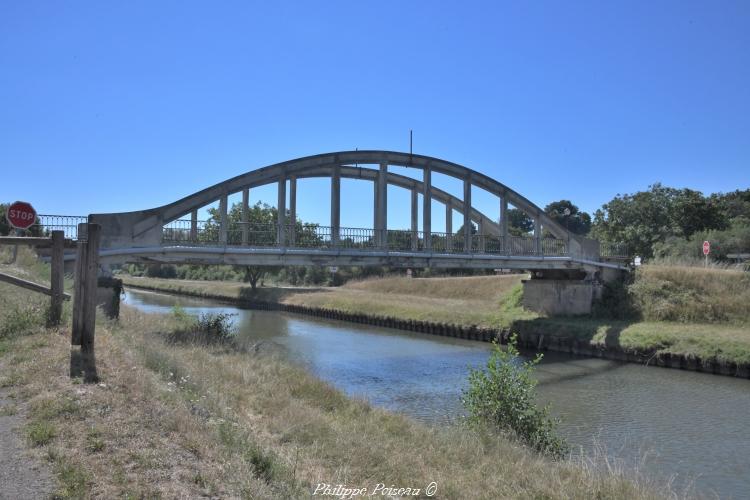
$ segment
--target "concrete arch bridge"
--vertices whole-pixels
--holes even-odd
[[[625,252],[618,248],[572,234],[549,217],[542,209],[514,190],[479,172],[451,162],[427,156],[387,151],[346,151],[303,157],[254,170],[214,185],[164,206],[131,212],[89,215],[89,222],[101,224],[101,263],[143,262],[252,265],[388,266],[410,268],[462,268],[519,269],[531,271],[533,281],[564,282],[566,290],[578,284],[591,289],[591,284],[627,270]],[[341,178],[366,180],[373,183],[373,228],[347,228],[340,225]],[[330,178],[330,225],[300,224],[296,216],[297,180],[312,177]],[[273,224],[254,224],[249,219],[250,190],[268,184],[278,185],[278,218]],[[389,228],[387,219],[388,185],[405,189],[411,193],[411,226],[403,229]],[[509,205],[523,211],[533,222],[533,232],[523,237],[509,235],[507,213]],[[481,188],[499,199],[499,219],[488,216],[472,205],[472,187]],[[459,198],[432,185],[432,173],[444,174],[463,182],[463,196]],[[444,205],[447,220],[442,232],[432,229],[432,200]],[[199,209],[219,202],[219,223],[198,220]],[[228,201],[230,195],[242,194],[241,220],[230,220]],[[421,180],[389,171],[389,166],[408,167],[421,171]],[[458,233],[452,226],[454,210],[464,218]],[[418,217],[420,201],[422,205],[421,231]]]

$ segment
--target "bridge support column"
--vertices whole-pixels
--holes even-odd
[[[282,176],[278,182],[277,216],[278,216],[277,225],[278,229],[277,242],[280,247],[286,247],[286,177]]]
[[[453,209],[452,202],[449,200],[445,205],[446,212],[445,216],[446,248],[445,247],[446,252],[451,252],[453,248]]]
[[[417,251],[419,249],[418,240],[418,193],[416,189],[412,189],[411,192],[411,247],[413,251]]]
[[[198,233],[197,224],[197,210],[193,210],[191,213],[190,239],[191,242],[196,242],[197,240],[197,231]]]
[[[508,253],[510,248],[508,240],[508,232],[507,211],[508,205],[507,198],[504,192],[501,199],[500,210],[501,241],[502,249],[503,253]]]
[[[479,237],[478,246],[478,250],[480,253],[484,253],[486,249],[485,246],[484,228],[483,224],[483,220],[480,218],[477,223],[478,228],[477,233]]]
[[[464,205],[463,216],[464,224],[463,228],[464,246],[464,252],[468,253],[472,252],[472,234],[471,211],[472,202],[471,199],[471,182],[470,178],[464,178],[464,190],[463,197]]]
[[[220,215],[219,242],[222,246],[227,244],[227,228],[228,224],[227,209],[228,199],[227,194],[221,196],[219,209]]]
[[[241,231],[242,239],[241,241],[243,246],[248,245],[249,239],[249,229],[248,225],[249,221],[249,197],[250,191],[248,187],[242,191],[242,201],[241,220],[242,224]]]
[[[432,194],[431,185],[431,171],[429,166],[424,168],[423,179],[423,229],[424,247],[426,251],[432,251],[431,226],[431,203],[432,199],[431,192]]]
[[[340,165],[336,164],[332,169],[331,182],[331,242],[333,246],[338,246],[340,234]]]
[[[288,238],[290,246],[295,246],[296,238],[296,193],[297,177],[293,175],[290,178],[290,196],[289,219],[288,223],[289,231]]]
[[[540,242],[541,234],[540,217],[537,213],[533,220],[534,228],[533,238],[534,236],[534,251],[535,255],[541,255],[541,246]]]
[[[376,184],[376,201],[375,205],[376,213],[376,225],[375,225],[377,245],[382,248],[387,248],[388,243],[387,238],[387,184],[388,164],[384,162],[380,164]]]

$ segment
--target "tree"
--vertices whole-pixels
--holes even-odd
[[[534,228],[534,221],[524,212],[517,208],[512,208],[505,211],[508,218],[508,232],[513,236],[527,236]]]
[[[580,235],[584,235],[588,234],[591,228],[591,217],[588,213],[580,211],[578,207],[568,200],[561,200],[548,204],[544,209],[545,213],[552,219],[572,233]]]
[[[249,207],[247,224],[248,228],[248,245],[255,246],[276,246],[278,237],[278,209],[264,203],[259,202]],[[242,203],[234,203],[227,214],[227,243],[233,245],[242,245]],[[304,224],[298,219],[294,221],[296,242],[303,246],[320,246],[322,240],[318,234],[318,224]],[[243,280],[251,285],[252,290],[256,289],[258,281],[262,280],[268,272],[276,272],[282,268],[279,266],[236,266],[237,270],[243,272]],[[209,217],[203,230],[199,235],[199,241],[216,242],[218,239],[221,216],[218,208],[208,208]]]
[[[602,241],[626,243],[635,254],[646,257],[652,257],[654,244],[666,241],[670,237],[677,236],[687,239],[696,232],[727,227],[727,219],[719,204],[707,199],[699,192],[687,189],[677,189],[665,187],[658,183],[649,187],[649,191],[643,191],[628,195],[618,195],[595,212],[592,234]]]

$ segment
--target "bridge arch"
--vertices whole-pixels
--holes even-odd
[[[398,152],[373,150],[369,151],[346,151],[322,154],[294,159],[257,169],[216,184],[167,205],[133,212],[104,214],[91,214],[89,221],[102,224],[102,241],[105,248],[126,248],[154,246],[160,244],[164,225],[186,216],[195,220],[198,209],[219,200],[221,216],[226,217],[228,196],[266,184],[279,183],[279,231],[283,232],[286,225],[286,182],[290,181],[292,199],[289,209],[295,207],[296,179],[313,177],[329,177],[331,181],[331,230],[338,235],[340,206],[340,178],[369,180],[375,183],[375,231],[388,231],[385,213],[388,185],[399,186],[412,192],[412,212],[417,192],[422,194],[423,210],[423,233],[431,234],[431,200],[441,202],[450,210],[456,210],[464,216],[464,248],[470,248],[471,221],[476,221],[482,234],[508,238],[506,210],[509,203],[523,211],[534,221],[535,234],[538,243],[542,227],[548,230],[554,237],[565,241],[569,252],[582,252],[584,239],[571,234],[553,220],[537,205],[502,183],[479,172],[455,163],[433,157]],[[480,188],[500,198],[500,221],[494,220],[471,205],[471,186]],[[437,172],[463,181],[464,195],[463,200],[431,185],[432,172]],[[388,171],[389,165],[422,169],[423,181]],[[414,212],[412,216],[412,231],[417,231]],[[426,249],[429,250],[430,238],[425,238]],[[358,165],[379,165],[377,169]],[[290,218],[296,216],[293,209]]]

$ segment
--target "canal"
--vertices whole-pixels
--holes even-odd
[[[630,467],[637,466],[647,475],[664,481],[672,479],[678,491],[691,485],[701,497],[750,498],[750,434],[747,429],[750,412],[750,381],[700,373],[649,367],[599,359],[580,358],[548,352],[537,370],[541,402],[550,404],[553,413],[561,419],[561,432],[579,453],[591,454],[602,449],[609,457]],[[364,398],[373,404],[430,423],[446,423],[461,417],[460,395],[465,387],[469,368],[483,366],[489,355],[491,346],[485,343],[327,320],[280,312],[248,310],[214,301],[132,290],[128,290],[123,302],[146,312],[168,312],[179,303],[187,313],[220,312],[232,314],[239,338],[247,344],[261,344],[306,367],[311,372],[353,397]]]

